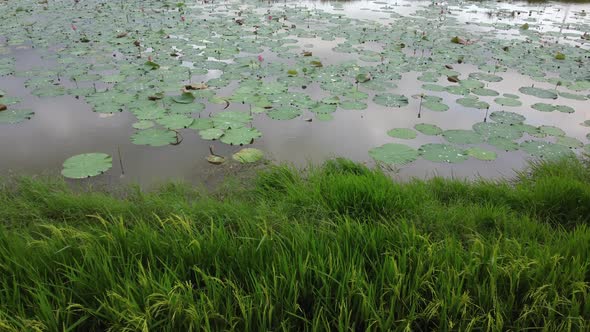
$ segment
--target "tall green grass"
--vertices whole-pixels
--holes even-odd
[[[0,331],[327,331],[504,331],[508,330],[585,331],[590,327],[590,166],[584,161],[572,159],[534,164],[515,179],[503,181],[467,181],[439,179],[397,183],[381,172],[339,158],[303,172],[286,166],[274,166],[258,175],[252,183],[235,184],[226,191],[207,194],[183,184],[170,184],[148,194],[133,187],[117,194],[73,192],[60,180],[8,179],[0,190]]]

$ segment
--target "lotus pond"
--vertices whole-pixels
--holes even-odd
[[[67,0],[0,1],[0,174],[61,174],[70,178],[87,178],[108,183],[132,181],[144,184],[174,178],[202,182],[262,157],[303,165],[336,156],[396,168],[400,178],[432,176],[498,177],[522,168],[530,158],[548,159],[590,151],[590,4],[540,4],[487,2],[377,1],[323,2],[199,1],[195,2]]]

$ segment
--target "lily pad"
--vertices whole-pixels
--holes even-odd
[[[373,101],[377,104],[382,105],[388,107],[400,107],[408,105],[408,98],[402,95],[395,94],[391,93],[384,93],[382,94],[377,94],[373,99]]]
[[[421,134],[429,135],[433,136],[442,134],[443,130],[439,127],[435,125],[431,124],[428,124],[423,123],[419,124],[416,124],[414,127],[417,131],[423,133]]]
[[[503,106],[513,107],[517,107],[522,105],[522,102],[517,99],[504,97],[499,97],[501,98],[495,98],[494,101],[498,104],[502,105]]]
[[[369,152],[369,155],[376,160],[389,164],[405,164],[413,161],[417,159],[418,155],[418,151],[406,145],[393,143],[388,143],[379,147],[371,149]]]
[[[199,131],[199,134],[202,139],[207,140],[216,140],[220,138],[220,137],[224,135],[224,131],[222,129],[216,128],[210,128],[208,129],[204,129]]]
[[[292,107],[284,106],[285,107],[280,107],[267,112],[267,116],[275,120],[290,120],[295,118],[301,115],[302,111],[296,108]]]
[[[442,135],[449,143],[464,144],[476,144],[483,143],[484,141],[483,137],[475,131],[469,130],[445,130]]]
[[[547,159],[558,159],[564,157],[569,157],[574,155],[570,148],[563,145],[557,144],[541,141],[526,141],[520,144],[521,149],[536,157]]]
[[[487,143],[491,145],[500,150],[509,151],[514,151],[518,150],[519,146],[517,143],[509,139],[502,137],[492,137],[487,140]]]
[[[519,114],[513,112],[503,111],[495,111],[497,112],[492,112],[489,117],[492,120],[499,123],[512,124],[518,124],[523,122],[526,118],[523,116]]]
[[[545,99],[557,99],[558,97],[557,93],[556,92],[552,90],[544,89],[533,87],[521,87],[519,90],[521,93],[534,96]]]
[[[63,169],[61,173],[64,177],[76,179],[80,179],[95,176],[103,173],[112,167],[112,159],[109,155],[102,153],[88,153],[74,156],[67,159],[63,164]]]
[[[232,145],[238,145],[251,144],[254,139],[263,136],[256,128],[250,128],[243,127],[237,128],[228,129],[221,138],[221,142]]]
[[[147,120],[142,120],[138,122],[137,122],[132,125],[133,128],[142,130],[144,129],[148,129],[154,126],[154,122]]]
[[[416,138],[416,132],[410,129],[404,128],[396,128],[387,132],[388,135],[395,138],[406,139],[412,139]]]
[[[190,92],[185,92],[178,96],[173,96],[172,99],[175,102],[181,104],[189,104],[195,101],[195,96]]]
[[[265,154],[261,150],[253,148],[244,148],[239,151],[238,152],[233,154],[232,157],[235,160],[241,163],[253,163],[257,162],[263,158]]]
[[[131,139],[132,143],[139,145],[147,145],[156,147],[168,145],[177,142],[177,133],[173,131],[155,128],[149,128],[151,129],[141,130],[132,135]]]
[[[468,159],[468,155],[464,150],[452,145],[446,144],[429,143],[421,146],[418,150],[420,151],[420,155],[424,158],[431,161],[436,162],[456,163],[464,161]]]
[[[488,108],[489,104],[483,101],[481,101],[476,97],[465,97],[463,98],[457,99],[456,102],[461,105],[469,108],[484,109]]]
[[[16,124],[32,118],[34,112],[30,110],[17,110],[10,109],[0,112],[0,124]]]
[[[168,129],[176,130],[177,129],[187,128],[191,125],[194,120],[193,118],[190,118],[184,115],[178,114],[173,114],[171,115],[166,115],[161,118],[156,120],[157,123]]]
[[[497,158],[497,154],[495,152],[487,150],[482,148],[476,147],[471,147],[466,151],[468,155],[474,158],[481,160],[489,161],[494,160]]]

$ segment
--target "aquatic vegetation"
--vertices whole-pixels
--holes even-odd
[[[308,130],[314,130],[319,121],[364,121],[366,115],[386,109],[398,115],[408,127],[389,132],[395,138],[415,139],[418,145],[426,143],[410,127],[425,135],[440,135],[446,150],[440,157],[426,145],[428,160],[458,161],[473,157],[490,158],[479,152],[492,146],[496,155],[520,149],[535,157],[548,155],[531,151],[555,131],[525,123],[532,111],[579,113],[577,101],[587,101],[590,89],[587,34],[589,17],[574,9],[564,22],[523,3],[523,12],[507,10],[502,3],[480,2],[476,5],[453,0],[443,5],[429,2],[366,3],[374,18],[363,20],[352,15],[345,5],[330,3],[313,6],[307,3],[263,4],[251,1],[219,3],[179,4],[149,0],[138,6],[134,3],[91,0],[82,2],[52,1],[1,2],[0,9],[3,30],[0,34],[0,75],[9,80],[21,78],[27,93],[41,100],[69,96],[88,104],[101,120],[119,112],[134,118],[128,125],[137,131],[130,137],[131,143],[163,148],[168,145],[187,144],[183,137],[193,135],[203,141],[213,140],[230,145],[248,145],[260,140],[286,139],[279,130],[270,137],[255,127],[274,121],[277,126],[306,121]],[[49,116],[44,109],[27,110],[26,100],[0,91],[0,125],[19,127],[25,134],[29,119],[43,111],[44,120]],[[579,154],[583,151],[584,137],[574,134],[568,121],[564,121],[562,138],[551,142],[572,151]],[[370,149],[365,155],[381,162],[408,163],[414,153],[400,149],[401,158],[393,157],[396,149],[389,147],[385,156]],[[47,64],[25,68],[17,64],[16,50],[23,50],[44,60]],[[407,121],[411,117],[431,122],[434,127]],[[466,123],[480,109],[482,122]],[[509,85],[515,78],[524,85],[516,91]],[[402,125],[383,122],[383,132]],[[462,118],[461,127],[453,125],[455,115]],[[357,117],[337,115],[358,110]],[[538,102],[538,98],[556,100],[553,104]],[[503,116],[509,106],[517,115]],[[522,139],[533,142],[522,145]]]

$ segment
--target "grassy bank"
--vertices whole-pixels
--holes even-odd
[[[187,186],[171,184],[147,194],[131,189],[116,196],[99,193],[73,193],[60,181],[21,179],[0,188],[0,331],[184,331],[199,330],[272,331],[335,330],[378,331],[483,330],[488,331],[542,329],[549,331],[586,331],[590,320],[590,165],[577,160],[564,160],[556,163],[534,165],[515,180],[496,182],[468,182],[437,179],[399,184],[379,172],[345,161],[333,161],[304,173],[284,166],[269,169],[245,186],[234,184],[210,196]]]

